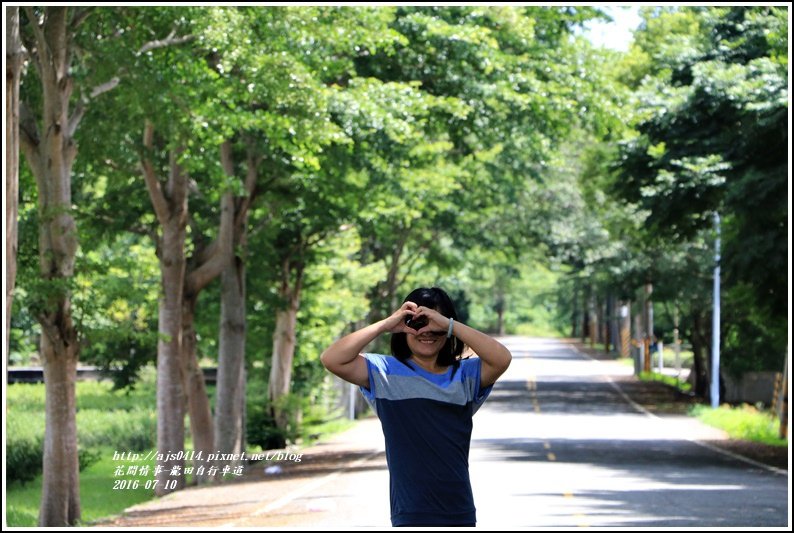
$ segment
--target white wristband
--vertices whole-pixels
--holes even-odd
[[[451,338],[453,333],[453,325],[454,321],[451,317],[449,320],[449,325],[447,334],[447,338]]]

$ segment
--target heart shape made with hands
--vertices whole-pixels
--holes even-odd
[[[417,317],[413,316],[409,316],[405,318],[405,322],[406,326],[417,331],[424,327],[429,323],[429,319],[425,316],[421,316]]]

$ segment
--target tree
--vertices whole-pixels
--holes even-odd
[[[434,191],[417,198],[400,190],[396,201],[406,200],[406,212],[415,214],[415,227],[394,218],[376,226],[372,223],[371,242],[364,251],[389,264],[390,276],[370,293],[374,304],[384,306],[371,317],[382,316],[395,302],[394,289],[402,277],[394,274],[423,255],[438,260],[454,257],[453,248],[465,250],[489,239],[495,247],[504,244],[523,250],[538,244],[531,226],[521,224],[533,210],[526,191],[547,172],[551,148],[576,124],[605,127],[600,96],[594,88],[597,71],[579,43],[570,39],[573,26],[599,14],[590,8],[561,9],[498,7],[400,7],[393,27],[407,38],[394,56],[378,55],[359,59],[359,72],[391,82],[416,83],[422,91],[448,104],[431,111],[424,126],[436,159],[422,176],[426,182],[446,191],[444,196]],[[400,151],[391,155],[395,167],[408,176],[395,180],[421,184],[413,161]],[[509,264],[514,256],[507,253],[503,258]],[[499,223],[508,222],[512,232]],[[430,150],[423,154],[429,160]]]
[[[6,236],[5,263],[7,271],[6,278],[6,316],[4,342],[8,354],[12,302],[17,270],[16,261],[18,237],[19,155],[19,87],[24,55],[24,50],[20,36],[19,25],[19,7],[9,5],[6,9],[6,38],[7,42],[6,55],[7,72],[6,93],[6,171],[5,175],[6,223]]]
[[[620,159],[621,173],[613,188],[619,196],[649,211],[648,223],[658,236],[688,241],[710,226],[712,213],[719,212],[724,220],[724,253],[726,308],[743,309],[738,315],[729,314],[721,332],[727,368],[779,368],[785,348],[785,298],[787,282],[782,273],[788,258],[785,235],[787,180],[787,62],[783,57],[786,10],[775,7],[733,7],[729,8],[691,8],[678,11],[650,13],[638,42],[657,65],[641,84],[636,127],[638,135],[624,143]],[[642,37],[653,34],[660,25],[677,29],[660,41]]]
[[[41,347],[46,389],[46,420],[42,498],[39,524],[45,526],[73,525],[80,517],[74,387],[80,340],[72,318],[70,288],[78,244],[72,205],[72,168],[77,152],[74,135],[91,101],[117,84],[115,80],[104,80],[101,84],[91,85],[75,53],[76,47],[86,45],[80,38],[79,28],[92,11],[88,8],[49,7],[41,9],[25,7],[25,29],[20,36],[35,68],[36,79],[24,84],[20,102],[20,145],[37,183],[38,190],[40,275],[42,289],[34,306],[37,318],[42,328]],[[73,107],[73,94],[79,97]]]
[[[188,177],[178,160],[184,149],[176,147],[170,150],[167,174],[164,183],[149,155],[144,155],[141,160],[144,178],[156,216],[162,228],[157,247],[161,271],[161,292],[158,329],[157,373],[158,436],[156,449],[172,451],[175,457],[184,447],[184,406],[185,400],[182,379],[183,321],[182,317],[183,291],[186,265],[185,244],[188,213]],[[177,486],[167,485],[172,467],[178,467],[181,473],[182,459],[175,459],[158,460],[157,464],[162,468],[156,489],[157,494],[165,494],[184,486],[184,475],[176,476]],[[144,132],[143,146],[147,153],[154,153],[154,125],[147,122]]]
[[[260,159],[249,138],[246,156],[245,196],[233,198],[233,224],[226,226],[224,233],[217,238],[232,247],[221,275],[221,310],[218,349],[218,370],[215,420],[214,424],[215,450],[221,453],[240,453],[245,451],[245,406],[246,374],[245,370],[246,298],[246,256],[248,233],[248,216],[254,197],[259,170]],[[226,141],[221,147],[221,161],[227,175],[231,177],[236,175],[231,143]]]

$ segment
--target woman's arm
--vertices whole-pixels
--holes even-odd
[[[406,327],[404,321],[406,316],[415,314],[416,304],[412,302],[406,302],[394,313],[390,317],[365,327],[337,340],[323,352],[320,358],[323,365],[332,373],[353,384],[369,388],[369,380],[366,361],[360,353],[367,345],[383,333],[396,332],[414,332]]]
[[[508,368],[512,359],[510,351],[503,345],[491,337],[477,330],[455,320],[453,324],[453,334],[472,349],[481,360],[481,387],[484,388],[494,384],[497,380]],[[429,325],[419,330],[418,335],[434,324],[438,328],[448,327],[451,320],[432,309],[424,307],[417,307],[416,316],[428,316]]]

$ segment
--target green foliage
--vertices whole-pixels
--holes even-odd
[[[288,436],[284,431],[277,427],[273,416],[267,392],[269,369],[260,365],[256,365],[248,371],[246,387],[246,439],[249,446],[259,447],[263,450],[283,448],[287,440]]]
[[[643,381],[653,381],[660,382],[685,392],[689,392],[692,387],[691,383],[682,380],[677,377],[653,372],[644,372],[644,371],[639,374],[638,378]],[[652,358],[656,358],[657,354],[652,354]]]
[[[42,470],[43,445],[42,437],[24,429],[29,427],[29,422],[25,423],[19,419],[14,419],[7,416],[6,421],[7,430],[5,472],[7,483],[18,482],[24,483],[34,479]]]
[[[89,466],[80,469],[80,491],[82,524],[91,525],[97,521],[118,515],[128,508],[154,497],[153,491],[141,490],[111,490],[113,486],[113,472],[119,462],[113,459],[114,447],[91,450],[98,460]],[[37,478],[24,484],[14,483],[9,485],[6,495],[6,524],[11,527],[35,528],[38,523],[38,517],[42,492],[41,483],[42,479],[39,475]],[[150,468],[154,468],[154,460],[151,460]]]
[[[106,447],[114,447],[118,450],[142,451],[154,447],[157,431],[154,410],[154,393],[152,384],[144,384],[135,392],[114,392],[109,382],[78,382],[76,386],[77,404],[78,457],[81,471],[100,459],[97,450]],[[41,472],[45,424],[44,417],[44,385],[12,384],[7,387],[7,400],[8,408],[6,413],[7,447],[6,477],[8,481],[26,482],[33,479]]]
[[[787,446],[787,439],[779,439],[779,419],[769,413],[760,411],[754,407],[746,404],[736,407],[723,405],[716,409],[700,405],[693,407],[692,414],[705,423],[724,430],[733,438],[745,440],[778,446]]]
[[[76,288],[73,294],[73,301],[76,309],[75,318],[82,335],[81,359],[88,364],[94,364],[105,370],[112,370],[115,388],[132,386],[137,379],[141,368],[156,359],[157,301],[159,286],[159,271],[154,253],[149,243],[128,235],[121,235],[116,241],[87,252],[81,256],[75,280]]]
[[[116,387],[132,387],[155,356],[159,287],[157,222],[140,172],[144,120],[156,125],[151,157],[162,180],[170,174],[169,155],[181,146],[179,161],[191,177],[187,251],[191,268],[218,234],[219,198],[231,189],[242,203],[247,160],[258,162],[246,244],[236,248],[247,267],[248,436],[264,449],[299,437],[311,421],[333,411],[332,396],[318,355],[339,335],[391,312],[402,294],[417,285],[443,285],[455,298],[462,320],[480,328],[510,332],[554,335],[568,330],[575,302],[588,293],[635,299],[637,288],[653,280],[655,300],[680,313],[683,338],[709,334],[693,325],[710,311],[711,212],[723,214],[724,361],[731,371],[780,367],[786,339],[787,249],[787,12],[778,6],[643,8],[645,21],[627,55],[597,50],[575,35],[574,28],[603,14],[591,7],[497,6],[260,7],[198,6],[93,7],[75,36],[74,103],[87,98],[87,110],[78,132],[73,194],[81,246],[73,282],[57,284],[39,281],[38,222],[35,187],[28,168],[21,171],[19,274],[12,318],[10,362],[36,362],[37,313],[52,295],[70,290],[81,341],[81,360],[118,371]],[[292,396],[284,400],[295,421],[287,432],[276,431],[265,399],[276,310],[284,305],[283,280],[295,284],[302,275]],[[131,403],[118,412],[80,406],[81,444],[93,447],[122,442],[131,449],[144,448],[156,432],[149,411]],[[201,292],[196,320],[199,354],[207,362],[218,356],[218,283]],[[23,98],[33,109],[42,103],[35,70],[29,67],[22,84]],[[230,176],[220,167],[219,148],[230,141],[235,162]],[[20,429],[19,465],[39,438]],[[120,85],[97,98],[89,98],[91,89],[117,76]],[[13,410],[24,404],[40,401],[16,396]]]
[[[649,249],[685,252],[687,247],[707,248],[714,237],[709,234],[713,212],[719,212],[723,221],[723,286],[727,313],[723,313],[724,365],[735,374],[751,368],[779,369],[785,350],[785,326],[787,282],[783,274],[788,256],[785,232],[787,213],[787,116],[788,100],[786,63],[780,60],[780,50],[786,39],[780,31],[784,10],[779,7],[744,7],[663,9],[645,12],[646,23],[638,33],[633,53],[647,56],[647,69],[636,69],[631,84],[638,86],[638,104],[633,125],[638,134],[623,141],[616,165],[619,169],[609,188],[619,198],[647,212],[645,223],[650,231],[644,234]],[[689,301],[702,301],[690,308],[702,310],[710,289],[706,277],[711,264],[705,260],[691,271],[699,273],[700,285],[689,283]],[[674,281],[687,277],[670,271],[646,269],[646,276],[658,286],[684,287]]]

